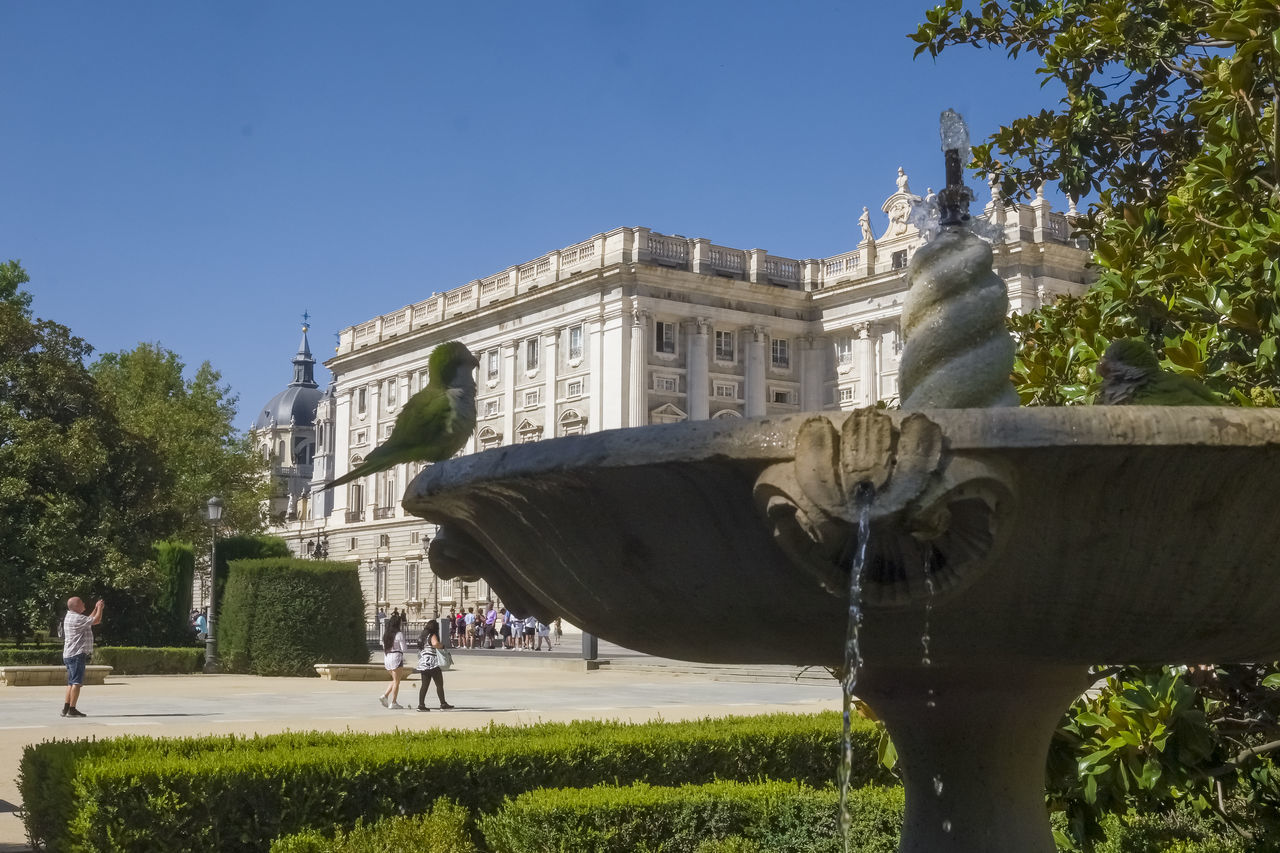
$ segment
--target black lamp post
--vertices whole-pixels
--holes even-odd
[[[211,557],[209,577],[210,590],[207,622],[205,673],[216,673],[218,666],[215,633],[216,605],[216,545],[217,529],[222,515],[223,503],[221,499],[215,496],[210,498],[207,504],[207,516],[211,530]]]

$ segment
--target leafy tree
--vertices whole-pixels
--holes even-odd
[[[62,325],[29,317],[30,295],[18,289],[28,279],[20,265],[12,261],[0,267],[0,435],[0,632],[22,635],[31,629],[49,627],[70,595],[91,597],[129,589],[145,590],[153,581],[148,565],[150,541],[174,523],[159,500],[166,483],[151,451],[126,431],[102,401],[83,361],[92,349]],[[123,615],[113,603],[113,614]]]
[[[208,362],[203,363],[189,380],[184,377],[185,366],[178,355],[160,345],[143,343],[132,350],[105,354],[89,368],[105,400],[126,429],[143,439],[152,448],[173,486],[164,499],[166,511],[177,520],[172,536],[194,542],[208,542],[209,533],[204,514],[208,498],[216,494],[224,499],[223,525],[230,530],[252,532],[262,528],[262,505],[268,486],[263,459],[252,450],[247,438],[239,435],[233,425],[236,398]]]
[[[1013,120],[974,150],[974,168],[1001,175],[1006,192],[1025,196],[1038,184],[1054,181],[1068,196],[1097,198],[1077,227],[1092,240],[1100,280],[1087,294],[1012,320],[1021,341],[1015,379],[1024,402],[1050,404],[1086,403],[1097,386],[1093,368],[1105,344],[1118,336],[1145,335],[1174,370],[1201,377],[1242,404],[1276,405],[1280,387],[1277,362],[1280,333],[1280,172],[1277,80],[1280,75],[1280,7],[1271,0],[1022,0],[973,3],[951,0],[932,10],[912,38],[932,56],[954,45],[999,48],[1014,56],[1030,51],[1042,59],[1041,74],[1064,89],[1060,107]]]

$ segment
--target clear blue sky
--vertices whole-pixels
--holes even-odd
[[[612,2],[24,2],[0,0],[0,259],[19,258],[30,275],[36,315],[66,324],[101,353],[155,341],[179,353],[190,369],[208,359],[239,397],[239,427],[289,381],[302,310],[312,313],[312,347],[319,359],[332,355],[335,331],[612,228],[636,225],[801,258],[833,255],[855,247],[862,204],[884,225],[879,209],[901,164],[917,191],[942,183],[936,121],[942,108],[958,108],[980,139],[1003,122],[1052,102],[1030,63],[971,49],[913,61],[911,32],[930,3]]]

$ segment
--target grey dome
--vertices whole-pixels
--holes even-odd
[[[317,387],[290,385],[272,398],[260,412],[254,424],[254,430],[269,428],[274,425],[289,425],[291,421],[295,426],[313,426],[318,403],[323,396],[323,392]]]
[[[310,352],[307,332],[309,327],[304,324],[302,338],[298,351],[292,361],[294,368],[294,378],[290,385],[273,397],[260,412],[254,423],[253,430],[267,429],[277,425],[314,426],[317,405],[325,394],[314,380],[313,372],[315,362]]]

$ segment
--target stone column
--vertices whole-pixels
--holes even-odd
[[[368,453],[381,443],[380,431],[381,427],[380,414],[381,392],[381,381],[368,385],[368,405],[366,422],[369,430],[368,443],[361,453],[367,459]],[[374,512],[378,505],[379,497],[377,493],[377,478],[367,476],[363,478],[364,491],[365,515],[366,520],[372,520]]]
[[[709,418],[709,348],[710,322],[709,318],[701,317],[695,319],[690,326],[687,336],[687,395],[688,415],[690,420],[704,420]]]
[[[503,407],[502,418],[503,444],[513,444],[515,440],[514,431],[516,403],[515,394],[515,387],[517,344],[514,340],[500,344],[500,379],[503,389],[502,401]]]
[[[745,413],[747,417],[761,416],[765,414],[767,398],[766,377],[765,342],[768,331],[762,326],[753,326],[746,330],[747,346],[745,365]]]
[[[331,425],[333,431],[334,479],[350,471],[350,442],[353,401],[353,389],[347,388],[336,395],[335,417]],[[343,520],[347,505],[347,487],[341,486],[332,490],[334,519],[339,521]]]
[[[604,318],[603,316],[584,324],[584,338],[589,337],[589,342],[584,339],[584,345],[590,349],[586,355],[589,365],[588,386],[585,390],[589,395],[587,432],[597,432],[603,428],[603,398],[602,387],[604,379],[603,365],[604,345]]]
[[[631,306],[629,367],[628,374],[628,410],[626,422],[628,426],[643,426],[647,421],[647,328],[652,316],[650,312],[640,307],[639,298],[633,297]]]
[[[543,351],[541,368],[544,372],[543,405],[544,413],[543,438],[554,437],[557,433],[557,422],[558,414],[556,402],[557,398],[558,342],[562,329],[553,328],[542,332]]]
[[[874,405],[878,398],[878,378],[876,360],[876,341],[871,335],[871,327],[869,323],[863,323],[855,327],[857,335],[854,356],[858,372],[860,395],[859,405],[864,407]]]
[[[796,338],[798,357],[797,371],[800,385],[799,402],[801,411],[816,411],[824,408],[821,394],[822,386],[823,354],[817,347],[814,336],[810,335],[803,335]]]

